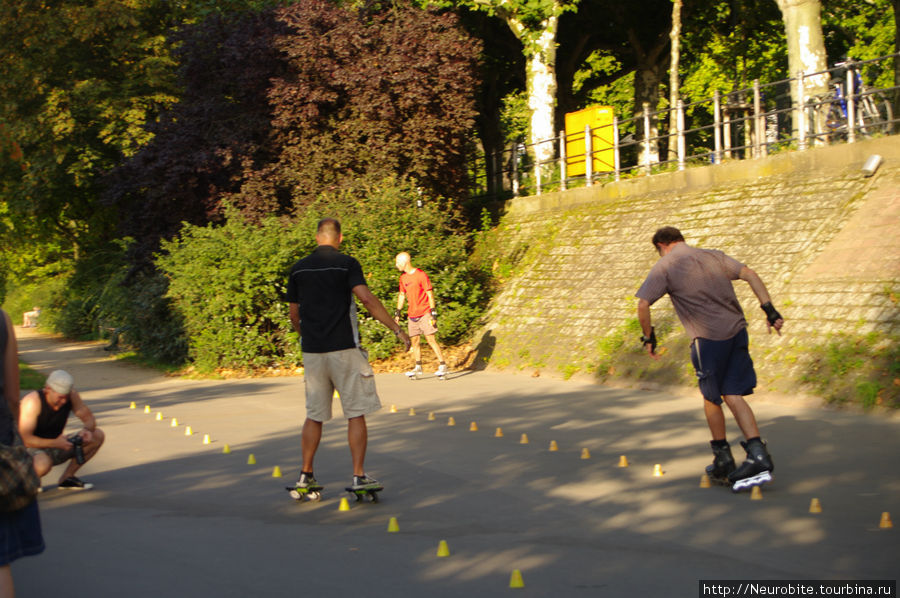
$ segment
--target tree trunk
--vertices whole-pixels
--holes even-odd
[[[677,159],[677,152],[675,151],[677,130],[677,116],[676,107],[680,95],[679,90],[680,83],[678,74],[680,55],[680,41],[682,0],[673,0],[672,17],[672,26],[670,32],[670,57],[669,80],[669,123],[668,152],[669,160]]]
[[[555,4],[555,13],[541,22],[542,28],[538,36],[530,40],[526,26],[514,16],[507,16],[506,20],[513,33],[525,44],[526,64],[526,85],[530,115],[530,124],[529,143],[533,145],[534,155],[536,163],[553,159],[555,146],[552,140],[556,137],[554,116],[557,87],[555,64],[557,47],[556,40],[559,17],[559,6]]]
[[[659,62],[641,62],[635,72],[634,85],[634,116],[639,119],[637,123],[637,130],[641,132],[640,154],[637,161],[642,165],[650,165],[660,163],[659,142],[657,138],[659,131],[657,110],[660,97],[660,83],[662,79],[663,69]],[[649,121],[649,129],[645,130],[643,116],[643,107],[646,103],[651,114]]]
[[[786,34],[790,76],[795,77],[800,73],[808,74],[825,71],[828,67],[821,22],[821,0],[775,0],[782,14]],[[804,98],[827,92],[830,78],[828,73],[804,78],[803,91]],[[799,102],[797,85],[791,85],[791,95],[795,105]],[[818,122],[823,118],[814,118],[815,132],[821,132]],[[793,128],[797,130],[797,122]],[[827,111],[827,106],[822,107]]]

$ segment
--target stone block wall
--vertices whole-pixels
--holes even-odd
[[[623,335],[637,314],[634,293],[657,258],[650,240],[657,227],[668,225],[679,227],[690,245],[722,250],[759,272],[786,321],[785,336],[767,335],[762,313],[748,285],[737,280],[735,286],[748,318],[755,359],[773,361],[772,378],[797,377],[809,364],[788,355],[836,334],[900,335],[900,138],[895,137],[779,155],[752,161],[734,162],[509,201],[495,231],[496,271],[505,282],[490,307],[481,335],[482,354],[492,366],[542,369],[561,372],[596,371],[612,336]],[[654,319],[669,327],[672,343],[683,332],[666,297],[653,307]],[[883,155],[883,164],[875,176],[865,178],[859,169],[870,154]],[[625,345],[636,344],[632,330]]]

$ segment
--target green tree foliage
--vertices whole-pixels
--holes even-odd
[[[823,26],[827,51],[831,63],[848,58],[859,61],[871,59],[891,54],[897,51],[895,43],[897,29],[894,19],[894,9],[891,0],[867,0],[862,2],[850,0],[835,0],[823,3]],[[893,66],[889,61],[876,64],[866,65],[862,71],[867,85],[884,88],[894,86]]]
[[[398,9],[364,17],[323,0],[306,0],[283,8],[232,17],[213,16],[182,33],[179,51],[185,95],[155,130],[155,140],[112,176],[109,198],[122,210],[126,232],[151,250],[157,239],[172,236],[182,220],[198,224],[216,220],[221,203],[226,200],[253,218],[268,214],[295,214],[323,191],[351,189],[391,174],[410,176],[426,189],[460,199],[466,187],[466,149],[474,121],[474,76],[479,44],[458,28],[455,16],[411,9]]]
[[[169,279],[168,295],[174,302],[175,310],[183,316],[193,362],[201,372],[222,368],[245,369],[282,364],[293,365],[300,362],[299,342],[290,325],[283,297],[289,266],[315,248],[314,237],[317,221],[327,215],[341,220],[345,239],[341,250],[359,259],[372,292],[388,307],[396,301],[398,274],[393,265],[396,252],[408,250],[417,264],[432,276],[440,317],[441,341],[456,341],[465,336],[487,302],[480,272],[468,264],[465,235],[460,234],[442,201],[426,201],[422,208],[415,207],[420,194],[410,186],[387,182],[364,193],[346,191],[324,196],[311,204],[294,224],[270,216],[257,223],[248,222],[237,210],[229,207],[224,225],[186,226],[178,238],[163,244],[164,253],[155,262]],[[397,345],[394,336],[361,309],[360,326],[363,344],[375,357],[386,357]]]
[[[44,234],[65,239],[71,246],[86,245],[109,232],[110,217],[97,206],[97,175],[132,153],[150,138],[142,126],[152,114],[175,101],[171,59],[165,45],[165,32],[173,23],[168,1],[142,0],[126,3],[113,0],[43,2],[35,0],[2,3],[0,10],[0,119],[21,150],[20,168],[0,168],[0,192],[16,225],[35,227]]]

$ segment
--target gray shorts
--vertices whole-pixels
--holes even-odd
[[[339,394],[344,415],[348,419],[373,413],[381,408],[381,403],[376,391],[374,373],[364,351],[358,348],[324,353],[303,353],[307,417],[315,421],[322,422],[332,419],[333,415],[332,411],[334,390]]]
[[[28,451],[32,456],[32,457],[40,453],[46,454],[51,458],[53,466],[59,465],[69,461],[74,458],[74,450],[72,449],[67,450],[56,448],[29,448]]]

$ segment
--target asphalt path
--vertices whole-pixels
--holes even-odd
[[[401,373],[376,376],[384,409],[369,418],[368,473],[385,483],[380,503],[356,503],[344,490],[352,474],[342,416],[326,424],[315,475],[325,488],[322,502],[295,503],[284,490],[299,474],[300,430],[304,416],[302,376],[209,381],[174,378],[110,359],[99,343],[75,343],[17,328],[21,358],[42,372],[66,368],[108,436],[102,451],[78,474],[96,487],[84,493],[55,489],[59,468],[48,474],[39,500],[47,549],[43,555],[14,562],[13,572],[20,597],[260,597],[298,595],[343,596],[699,596],[700,580],[896,580],[900,574],[900,528],[881,528],[882,512],[900,517],[900,418],[833,411],[759,397],[752,403],[776,465],[774,480],[758,500],[720,487],[700,488],[701,472],[712,459],[700,399],[695,392],[618,389],[590,383],[489,372],[456,372],[444,381],[432,378],[409,382]],[[509,588],[513,570],[521,571],[524,588]],[[818,498],[823,512],[809,513],[812,498]],[[396,517],[400,532],[387,531],[391,517]],[[343,497],[350,497],[349,512],[338,509]],[[443,539],[450,556],[436,554]],[[739,432],[729,418],[733,445]]]

